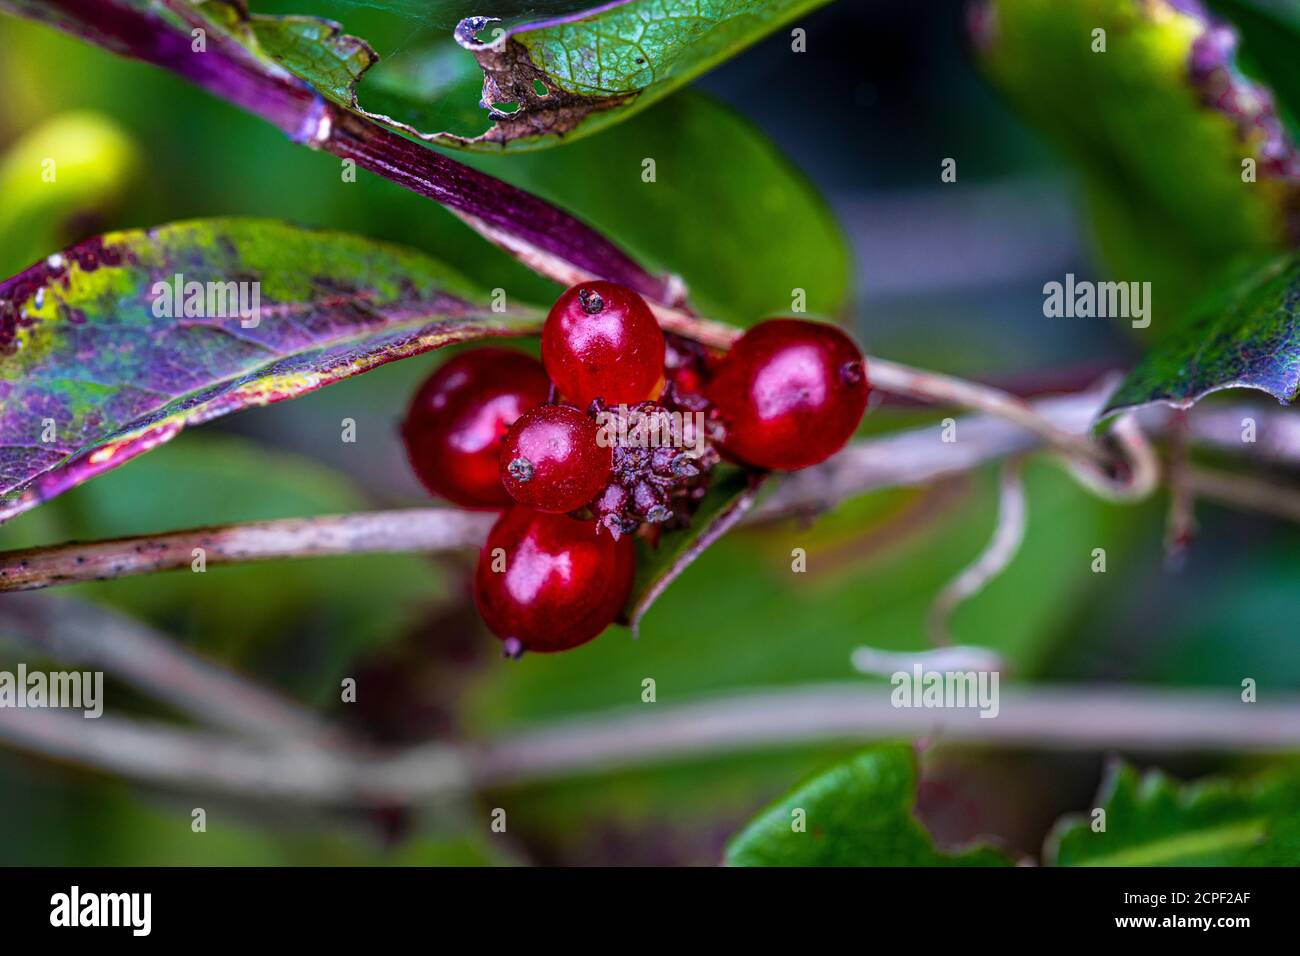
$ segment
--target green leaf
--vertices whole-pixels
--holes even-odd
[[[1091,816],[1062,819],[1049,837],[1045,851],[1046,863],[1068,866],[1300,866],[1300,779],[1294,770],[1279,771],[1249,780],[1209,779],[1185,785],[1157,770],[1141,775],[1131,766],[1118,762],[1112,766],[1096,802],[1105,812],[1105,831],[1093,832]]]
[[[951,854],[939,851],[912,812],[916,797],[917,775],[916,757],[910,744],[879,745],[830,770],[799,787],[760,814],[727,845],[726,863],[737,866],[994,866],[1009,864],[1002,854],[987,846],[977,846]]]
[[[580,210],[587,223],[614,237],[638,260],[655,272],[674,272],[683,279],[700,314],[746,327],[774,313],[789,312],[795,289],[804,289],[809,314],[837,316],[849,297],[851,268],[848,243],[818,191],[762,132],[728,108],[703,95],[685,90],[628,122],[563,148],[503,157],[472,157],[469,163],[565,208]],[[655,181],[642,181],[643,161],[649,151],[655,160]],[[718,149],[725,148],[726,162],[718,162]]]
[[[823,4],[828,0],[700,0],[685,7],[656,0],[630,0],[507,27],[488,17],[468,17],[454,32],[461,49],[407,57],[390,70],[365,42],[343,33],[337,25],[311,17],[252,16],[250,25],[260,49],[335,102],[434,144],[478,150],[534,149],[572,140],[628,118],[796,17]]]
[[[139,151],[124,131],[108,117],[90,111],[59,114],[35,127],[11,145],[0,160],[0,258],[0,276],[8,276],[48,252],[82,236],[70,234],[77,223],[81,229],[117,204],[128,186],[137,179],[140,167]]]
[[[1300,255],[1288,255],[1251,270],[1241,266],[1230,269],[1220,287],[1198,304],[1172,338],[1157,344],[1127,376],[1109,402],[1103,416],[1155,401],[1186,408],[1209,393],[1230,388],[1251,388],[1263,391],[1285,404],[1294,402],[1300,389]]]
[[[536,332],[538,316],[520,311],[497,313],[453,271],[421,254],[385,243],[260,220],[199,220],[150,230],[111,233],[70,248],[0,284],[0,521],[26,510],[169,439],[186,426],[242,409],[287,400],[395,360],[468,339]],[[190,297],[194,282],[206,293],[200,303]]]
[[[1291,172],[1297,154],[1273,111],[1268,93],[1243,77],[1206,15],[1173,0],[1064,0],[1049,4],[1033,0],[993,0],[977,29],[977,44],[988,72],[1020,109],[1075,161],[1081,173],[1106,271],[1116,279],[1152,282],[1153,336],[1171,331],[1210,276],[1239,255],[1279,252],[1296,240],[1296,224],[1288,214],[1300,195],[1300,184]],[[1243,159],[1255,159],[1257,181],[1243,181]],[[1105,30],[1105,52],[1093,52],[1095,30]]]

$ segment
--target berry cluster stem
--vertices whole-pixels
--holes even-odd
[[[360,553],[457,551],[479,548],[495,515],[447,508],[421,508],[245,523],[84,543],[75,542],[0,553],[0,592],[26,590],[77,582],[192,568],[195,548],[204,548],[207,564]],[[782,478],[781,485],[748,517],[760,521],[783,515],[814,512],[875,489],[924,484],[1041,447],[1042,435],[991,415],[959,419],[960,443],[948,445],[937,442],[933,425],[854,442],[826,462]],[[1300,496],[1264,479],[1241,480],[1221,472],[1193,471],[1192,481],[1196,496],[1300,521]],[[1032,401],[1029,408],[1059,429],[1084,431],[1105,399],[1108,389],[1091,390]],[[1300,467],[1300,435],[1286,445],[1280,439],[1263,446],[1270,462]],[[1214,419],[1209,431],[1202,431],[1197,416],[1190,417],[1190,439],[1223,448]],[[1247,407],[1270,436],[1284,435],[1286,422],[1273,426],[1268,409]],[[1142,426],[1153,434],[1164,430],[1167,413],[1153,409],[1143,417]],[[1137,422],[1131,420],[1124,431],[1141,434]],[[1238,445],[1236,450],[1250,454],[1256,447]],[[1228,418],[1245,412],[1224,407]]]
[[[1040,436],[1045,442],[1100,478],[1098,484],[1108,483],[1103,476],[1117,464],[1113,456],[1100,444],[1086,435],[1066,430],[1037,412],[1032,404],[1008,392],[986,385],[876,357],[869,356],[867,373],[873,389],[937,405],[953,405],[1006,419]],[[680,310],[649,302],[651,308],[664,329],[711,347],[726,350],[743,331],[727,324],[700,318]],[[1123,482],[1116,482],[1116,496],[1124,496]]]

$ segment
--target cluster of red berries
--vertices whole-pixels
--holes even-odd
[[[468,509],[504,509],[481,552],[475,579],[475,603],[490,629],[504,641],[507,654],[566,650],[591,640],[619,617],[630,593],[635,567],[632,536],[688,523],[720,456],[757,469],[795,470],[822,461],[845,445],[865,411],[868,387],[862,353],[846,335],[830,325],[790,319],[771,320],[752,328],[720,357],[684,339],[665,337],[649,307],[635,292],[610,282],[589,282],[565,291],[546,318],[541,341],[542,362],[508,349],[485,347],[462,353],[439,368],[416,393],[402,428],[407,451],[416,474],[430,491]]]

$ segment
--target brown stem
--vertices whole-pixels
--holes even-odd
[[[480,546],[494,516],[448,508],[432,508],[287,519],[227,525],[85,543],[73,543],[8,552],[0,556],[0,591],[18,591],[82,581],[99,580],[184,568],[276,559],[367,553],[452,550]]]
[[[712,348],[725,351],[742,335],[744,330],[726,323],[700,318],[680,309],[667,307],[651,301],[648,304],[663,329]]]
[[[190,567],[195,548],[204,547],[209,564],[357,553],[459,550],[479,547],[493,516],[440,508],[429,508],[261,522],[79,544],[75,543],[0,553],[0,592]],[[857,441],[821,465],[781,477],[779,486],[746,517],[758,521],[825,510],[848,498],[878,489],[925,484],[1042,447],[1042,428],[1032,433],[1001,417],[980,414],[959,420],[956,443],[941,442],[933,425]],[[1192,489],[1199,495],[1300,520],[1300,505],[1294,493],[1271,482],[1193,470]],[[1087,392],[1039,399],[1028,404],[1034,414],[1061,431],[1083,433],[1105,400],[1109,388],[1104,384]],[[1154,465],[1139,443],[1128,446],[1126,454],[1140,466],[1133,485],[1145,488],[1156,480]],[[1115,426],[1123,443],[1138,443],[1138,424],[1129,417]],[[1268,450],[1274,459],[1300,464],[1300,444]],[[1163,418],[1149,413],[1143,420],[1153,429],[1162,427]],[[1105,494],[1105,484],[1093,489]],[[1192,435],[1198,434],[1193,416]]]
[[[73,543],[0,553],[0,593],[190,567],[201,547],[207,564],[360,553],[461,550],[480,546],[493,516],[439,507],[271,521],[189,530],[88,543]],[[979,415],[960,420],[957,442],[940,442],[933,425],[855,442],[823,464],[783,477],[779,486],[747,518],[757,520],[824,510],[851,496],[883,488],[923,484],[1042,446],[1042,428],[1032,433],[1001,417]],[[1078,433],[1086,431],[1107,395],[1105,384],[1087,392],[1035,400],[1028,407],[1055,430]],[[1156,477],[1144,468],[1143,487]]]
[[[72,543],[0,553],[0,593],[192,567],[196,559],[195,549],[203,549],[206,564],[361,553],[456,550],[480,547],[493,516],[441,507],[255,522],[85,543]],[[923,483],[1037,446],[1040,438],[1003,419],[978,416],[961,421],[957,443],[940,442],[932,426],[856,442],[823,464],[786,477],[782,485],[754,511],[755,518],[824,509],[847,497],[880,488]],[[1039,414],[1063,429],[1085,429],[1106,395],[1102,389],[1079,395],[1039,400],[1033,406]]]
[[[823,464],[783,477],[781,485],[758,506],[757,516],[766,518],[826,509],[845,499],[875,489],[923,484],[971,470],[993,461],[1041,448],[1042,434],[1028,431],[1000,417],[978,414],[957,420],[956,442],[944,443],[933,425],[854,442]],[[1103,385],[1084,392],[1035,400],[1031,405],[1035,413],[1064,431],[1084,432],[1103,405],[1110,386]]]

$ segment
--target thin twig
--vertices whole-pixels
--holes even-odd
[[[407,551],[426,552],[479,548],[493,517],[442,508],[374,512],[239,524],[83,544],[75,543],[0,553],[0,592],[147,573],[192,566],[194,548],[205,548],[207,564],[328,555]],[[753,510],[748,518],[756,520],[825,509],[856,495],[883,488],[922,484],[1041,446],[1041,436],[1004,419],[985,415],[960,419],[955,442],[942,442],[938,428],[928,426],[856,442],[823,464],[784,477],[779,487]],[[1104,401],[1109,385],[1076,394],[1042,399],[1031,403],[1034,413],[1061,430],[1085,431]],[[1140,464],[1133,470],[1142,483],[1155,480],[1154,465],[1144,465],[1145,445],[1129,445],[1125,454]],[[1120,433],[1128,426],[1123,419],[1115,426]]]
[[[986,549],[939,593],[928,611],[926,625],[931,643],[939,647],[952,645],[952,640],[948,628],[948,620],[952,612],[961,602],[978,593],[1010,564],[1022,544],[1026,525],[1027,504],[1022,475],[1022,462],[1018,457],[1005,461],[1002,469],[998,513],[994,533]]]
[[[742,335],[744,330],[729,324],[697,317],[681,309],[666,306],[651,300],[647,302],[662,328],[712,348],[726,350]]]
[[[1300,522],[1300,487],[1281,485],[1267,479],[1198,467],[1188,468],[1187,479],[1189,490],[1197,496],[1245,510],[1254,511]]]
[[[1102,465],[1108,464],[1111,459],[1104,449],[1085,434],[1064,429],[1035,411],[1032,404],[1016,396],[998,389],[935,372],[916,368],[874,357],[868,359],[868,377],[874,387],[894,394],[906,396],[937,404],[950,404],[985,413],[1011,422],[1039,436],[1048,444],[1076,457]]]
[[[639,625],[646,612],[672,583],[696,560],[716,542],[738,524],[751,512],[761,490],[769,477],[769,473],[759,473],[751,477],[747,488],[719,512],[713,515],[702,530],[649,582],[630,610],[629,623],[634,638],[639,637]]]
[[[196,547],[205,547],[208,564],[354,553],[457,550],[479,547],[493,518],[439,507],[261,522],[79,544],[75,543],[0,553],[0,592],[189,567]],[[1041,430],[1031,432],[997,415],[973,415],[957,420],[956,441],[943,442],[938,427],[929,425],[854,442],[823,464],[782,477],[779,486],[750,513],[750,521],[825,510],[851,497],[878,489],[925,484],[1042,446]],[[1066,466],[1097,495],[1124,500],[1150,492],[1160,476],[1155,456],[1133,414],[1118,417],[1112,431],[1130,471],[1126,477],[1111,478],[1091,463],[1067,457]],[[1111,386],[1106,383],[1079,393],[1040,399],[1027,403],[1033,414],[1062,432],[1085,433],[1102,405]],[[1204,476],[1196,486],[1198,494],[1300,520],[1287,502],[1287,490],[1257,479],[1245,495],[1241,478],[1231,488]],[[1251,410],[1260,417],[1260,436],[1272,436],[1258,448],[1277,460],[1300,465],[1300,431],[1289,441],[1291,418]],[[1191,433],[1249,453],[1258,446],[1237,442],[1230,446],[1221,431],[1208,431],[1201,415],[1191,418]],[[1153,408],[1140,414],[1142,422],[1153,430],[1166,428],[1167,413]],[[1239,422],[1241,411],[1217,410],[1219,418]]]
[[[1293,465],[1300,464],[1300,411],[1289,407],[1242,402],[1225,405],[1206,403],[1196,406],[1194,413],[1188,416],[1189,437],[1198,446],[1209,447],[1262,462]],[[1143,425],[1153,430],[1168,429],[1168,422],[1177,411],[1161,406],[1139,410]]]
[[[817,685],[718,697],[693,703],[644,705],[525,728],[472,748],[429,743],[388,755],[357,754],[307,746],[262,747],[110,715],[92,721],[61,711],[0,709],[0,738],[19,748],[150,782],[200,791],[335,805],[388,805],[462,794],[473,788],[505,786],[674,761],[793,745],[862,742],[886,738],[936,736],[943,742],[994,746],[1163,753],[1212,751],[1270,753],[1300,750],[1300,700],[1293,697],[1244,705],[1236,694],[1140,687],[1080,688],[1073,686],[1003,687],[999,693],[997,717],[984,719],[977,708],[930,709],[894,707],[890,689],[858,683]]]
[[[191,567],[195,548],[203,548],[208,565],[278,558],[403,551],[432,552],[480,547],[493,516],[444,508],[370,512],[238,524],[86,543],[73,543],[0,553],[0,593]],[[824,464],[787,476],[780,487],[754,510],[756,517],[827,508],[848,497],[881,488],[924,483],[1039,445],[1038,436],[1002,419],[978,416],[960,421],[957,442],[941,442],[937,428],[930,426],[854,443]],[[1105,398],[1103,389],[1034,403],[1037,413],[1064,428],[1085,428]]]
[[[380,806],[469,792],[471,781],[463,756],[455,748],[437,744],[420,745],[394,757],[379,758],[302,743],[265,747],[204,732],[179,729],[169,725],[107,714],[91,721],[64,711],[0,709],[0,737],[19,749],[160,785],[253,798],[337,805]]]
[[[1154,449],[1140,426],[1136,415],[1130,413],[1118,416],[1112,425],[1109,436],[1122,452],[1112,463],[1119,466],[1117,474],[1113,474],[1103,467],[1083,458],[1069,458],[1065,460],[1066,467],[1082,486],[1101,498],[1116,502],[1129,502],[1140,501],[1152,493],[1160,482],[1160,466]]]
[[[779,487],[755,509],[760,519],[829,508],[855,495],[883,488],[920,485],[965,472],[1009,456],[1022,454],[1043,445],[1041,436],[993,415],[975,415],[956,420],[955,441],[944,442],[939,428],[933,424],[855,442],[823,464],[784,477]],[[1110,385],[1105,384],[1079,393],[1036,400],[1031,405],[1035,413],[1062,430],[1083,432],[1104,404]]]
[[[453,550],[478,547],[486,536],[494,516],[448,508],[433,508],[384,511],[244,523],[84,543],[79,542],[0,553],[0,591],[19,591],[81,581],[98,580],[193,567],[198,560],[205,566],[286,558],[331,556],[347,554]]]
[[[943,741],[1044,749],[1121,750],[1168,753],[1181,751],[1288,752],[1300,748],[1300,698],[1244,705],[1237,694],[1127,686],[1081,688],[1071,685],[1000,688],[998,715],[983,719],[976,708],[931,709],[895,707],[889,689],[858,684],[822,684],[775,691],[742,694],[675,706],[656,705],[575,719],[514,734],[484,749],[474,760],[474,777],[481,784],[517,783],[642,765],[654,761],[807,743],[860,741],[894,737],[936,736]]]
[[[1180,568],[1197,531],[1195,515],[1195,493],[1188,478],[1189,464],[1189,415],[1187,410],[1178,409],[1171,414],[1168,427],[1166,481],[1169,491],[1169,498],[1164,543],[1167,567]]]
[[[912,672],[918,665],[923,672],[946,671],[997,671],[1004,675],[1009,671],[1005,660],[992,649],[973,645],[951,645],[920,651],[892,651],[866,646],[856,647],[851,656],[851,664],[857,672],[868,675],[888,678],[899,672]]]
[[[1115,464],[1112,457],[1100,444],[1084,433],[1064,429],[1036,412],[1032,404],[1017,396],[997,388],[929,370],[921,369],[871,355],[867,360],[868,377],[874,389],[939,405],[951,405],[983,413],[1012,422],[1042,438],[1044,442],[1071,457],[1100,468]],[[743,332],[726,324],[697,318],[679,310],[652,304],[652,308],[664,328],[714,348],[727,349]]]
[[[71,665],[107,671],[140,690],[209,725],[257,738],[310,740],[331,745],[343,741],[342,734],[308,710],[167,639],[144,624],[101,605],[43,595],[14,594],[0,601],[0,637],[27,649]]]

